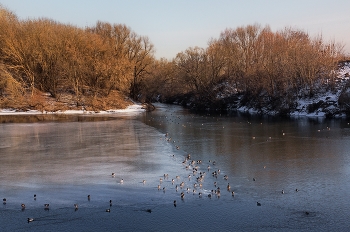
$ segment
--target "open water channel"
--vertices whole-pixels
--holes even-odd
[[[348,119],[299,118],[289,119],[267,118],[237,115],[205,115],[193,114],[181,107],[158,104],[155,111],[129,115],[122,114],[67,116],[1,116],[0,133],[0,198],[7,200],[0,205],[0,231],[238,231],[348,231],[350,227],[350,124]],[[46,210],[44,204],[50,204]],[[34,220],[28,223],[28,217]],[[25,203],[25,210],[20,205]],[[190,159],[185,161],[189,153]]]

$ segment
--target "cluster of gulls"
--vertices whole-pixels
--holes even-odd
[[[206,164],[201,160],[192,159],[190,154],[188,154],[183,157],[182,164],[185,168],[186,172],[184,175],[177,175],[172,178],[167,174],[165,174],[159,179],[159,183],[157,187],[158,191],[168,191],[167,187],[171,190],[175,190],[181,200],[184,200],[186,195],[190,194],[196,196],[196,195],[200,198],[204,197],[211,198],[213,197],[220,198],[222,190],[219,185],[220,182],[221,186],[224,180],[226,190],[234,197],[235,193],[231,188],[231,186],[228,181],[228,175],[222,175],[220,169],[216,168],[216,161],[209,160]],[[175,141],[166,132],[165,137],[165,141],[175,143]],[[206,182],[212,182],[209,186],[208,183],[204,188],[203,184],[207,179],[210,179]],[[177,202],[176,198],[173,202],[175,208],[177,206]],[[176,150],[180,150],[180,146],[175,145]],[[171,185],[167,184],[171,178]],[[208,188],[208,186],[212,189],[205,189],[205,187]],[[175,158],[175,155],[172,156]]]
[[[205,165],[201,160],[197,160],[191,159],[191,155],[187,154],[182,162],[182,163],[187,171],[187,178],[183,178],[183,180],[181,180],[182,177],[178,175],[174,178],[171,179],[171,184],[175,187],[176,192],[180,192],[180,199],[184,200],[186,194],[192,193],[194,195],[198,195],[199,198],[206,197],[210,199],[213,197],[220,198],[222,189],[219,187],[225,187],[226,191],[230,192],[230,194],[233,198],[235,196],[235,192],[228,181],[229,179],[228,175],[222,173],[220,169],[216,167],[216,161],[209,160]],[[169,174],[164,174],[163,178],[160,178],[160,183],[158,186],[158,190],[166,191],[166,186],[162,185],[164,180],[169,180]],[[165,137],[166,142],[176,143],[166,132]],[[202,186],[205,180],[210,183],[205,186],[210,189],[206,189]],[[262,205],[260,202],[256,202],[257,207]],[[178,201],[174,200],[174,206],[176,207]],[[177,145],[174,146],[178,150],[181,148]],[[284,190],[281,190],[281,194],[285,194]],[[252,178],[252,181],[256,181],[256,178]],[[297,192],[300,190],[296,189],[294,190]],[[310,213],[306,212],[304,213],[308,215]],[[144,179],[143,183],[146,181]]]

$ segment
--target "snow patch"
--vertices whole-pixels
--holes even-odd
[[[48,114],[71,114],[69,115],[78,114],[94,114],[98,115],[105,114],[113,114],[117,113],[134,114],[145,112],[145,109],[143,109],[141,104],[134,104],[129,106],[125,109],[113,109],[105,111],[98,111],[100,112],[81,110],[76,110],[58,111],[54,112],[44,111],[43,112],[36,110],[29,110],[24,112],[13,110],[15,109],[0,109],[0,115],[27,115]]]

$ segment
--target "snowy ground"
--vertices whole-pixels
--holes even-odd
[[[0,115],[25,115],[46,114],[94,114],[99,115],[104,114],[125,113],[131,113],[129,114],[144,112],[145,110],[141,104],[134,104],[129,106],[125,109],[113,109],[105,111],[93,112],[95,111],[77,110],[73,110],[61,111],[51,112],[43,111],[43,112],[36,110],[31,110],[24,112],[20,112],[16,110],[12,109],[0,109]]]
[[[317,93],[315,97],[311,98],[302,98],[298,99],[297,103],[297,107],[295,111],[290,113],[290,116],[295,117],[303,116],[312,117],[326,117],[327,113],[332,113],[334,117],[345,117],[346,115],[345,113],[341,113],[341,110],[338,105],[338,100],[342,90],[349,81],[350,77],[350,62],[346,62],[337,72],[337,90],[333,92],[331,91]],[[261,113],[256,109],[245,106],[237,108],[238,111],[243,112],[248,112],[252,114]],[[318,104],[319,102],[323,102],[319,108],[314,110],[313,112],[309,112],[308,107],[313,104]],[[278,114],[278,112],[272,112],[267,109],[265,111],[263,108],[264,114],[273,115]]]

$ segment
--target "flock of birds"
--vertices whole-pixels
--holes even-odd
[[[206,164],[200,160],[195,160],[191,159],[191,155],[187,154],[182,162],[182,163],[189,172],[188,176],[188,180],[178,175],[174,178],[171,179],[171,184],[176,186],[175,187],[176,192],[180,191],[180,199],[183,201],[187,193],[193,193],[193,195],[197,195],[201,198],[204,196],[210,198],[215,197],[220,198],[222,190],[219,185],[225,185],[227,190],[233,198],[235,196],[235,192],[232,188],[228,180],[228,175],[221,175],[221,170],[218,168],[216,168],[216,161],[210,161]],[[163,178],[160,178],[160,183],[158,186],[158,190],[166,191],[167,186],[162,186],[163,181],[169,178],[168,174],[164,174]],[[176,144],[174,140],[170,137],[168,133],[165,133],[165,141]],[[208,189],[203,189],[203,184],[205,179],[207,179],[209,183],[205,184]],[[258,200],[256,203],[257,206],[263,206]],[[176,150],[180,150],[180,146],[175,145]],[[177,199],[173,201],[175,208],[177,203]],[[283,189],[280,191],[281,195],[285,193]],[[172,120],[167,120],[169,124],[169,122],[175,122]],[[180,178],[182,178],[187,181],[181,181]],[[252,178],[252,181],[256,181],[256,178]],[[295,189],[295,193],[299,191],[298,189]],[[310,213],[306,212],[304,213],[307,215]],[[268,141],[272,139],[269,137]],[[282,131],[283,132],[283,136],[286,134]],[[264,165],[264,170],[266,167]],[[142,182],[145,183],[145,180]],[[183,125],[181,126],[187,127]],[[225,182],[221,181],[224,180]]]
[[[225,186],[225,188],[230,194],[233,198],[236,195],[228,180],[229,178],[227,174],[222,174],[221,170],[217,166],[216,161],[210,160],[207,162],[203,162],[202,160],[198,160],[192,159],[190,154],[186,154],[182,159],[182,164],[186,172],[181,175],[177,175],[172,178],[169,177],[169,174],[165,174],[159,179],[159,183],[157,187],[158,191],[162,191],[165,193],[170,187],[170,190],[175,190],[177,194],[179,194],[180,199],[184,201],[185,196],[189,194],[195,196],[197,195],[199,198],[206,197],[210,199],[214,197],[220,198],[222,189],[221,187]],[[176,150],[180,150],[180,146],[176,145],[175,140],[170,137],[168,132],[167,134],[166,132],[164,140],[175,145]],[[178,206],[177,205],[177,198],[173,202],[174,207]],[[172,156],[176,161],[178,156],[172,155]],[[257,206],[261,206],[261,202],[257,202]],[[112,173],[112,177],[114,177],[116,173]],[[169,181],[171,179],[171,184],[169,187]],[[146,180],[143,180],[142,183],[146,183]],[[123,179],[121,179],[121,183],[123,183]],[[203,185],[206,181],[206,183],[203,187]],[[252,179],[255,181],[255,178]]]
[[[203,170],[202,160],[192,160],[190,154],[187,154],[182,163],[187,171],[186,177],[179,175],[174,176],[174,178],[171,178],[171,186],[176,192],[180,192],[179,195],[181,200],[185,200],[185,195],[191,193],[200,197],[206,196],[209,198],[216,196],[216,197],[220,198],[221,194],[221,190],[218,185],[218,181],[213,181],[213,186],[216,187],[209,191],[203,188],[203,183],[207,172]],[[169,179],[170,181],[169,174],[165,174],[159,178],[159,183],[156,190],[165,192],[169,190]],[[215,179],[219,178],[221,171],[220,169],[215,169],[211,174]],[[209,160],[209,164],[205,167],[209,172],[216,163],[217,162]],[[231,190],[231,186],[228,182],[226,186],[227,191],[230,191],[231,195],[235,197],[235,192]],[[168,133],[164,136],[166,137],[166,141],[170,142],[172,138],[168,138]],[[223,175],[223,180],[228,180],[228,175]],[[122,184],[124,183],[124,179],[122,177],[119,182]],[[176,208],[177,205],[177,200],[174,200],[173,203]],[[111,176],[116,178],[116,173],[112,172]],[[142,180],[142,184],[146,184],[146,180]],[[179,146],[175,146],[178,151],[180,148]],[[106,209],[106,212],[110,212],[110,209]],[[149,208],[146,212],[152,212]],[[176,155],[172,155],[174,159]]]

